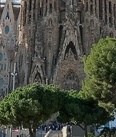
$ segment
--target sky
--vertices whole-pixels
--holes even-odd
[[[17,2],[18,3],[22,1],[20,0],[13,0],[13,2]],[[6,2],[6,0],[1,0],[1,2]]]

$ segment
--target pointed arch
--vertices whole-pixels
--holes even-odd
[[[42,83],[42,78],[40,73],[38,72],[37,72],[34,78],[33,82]]]
[[[31,71],[30,82],[34,83],[35,82],[39,83],[43,83],[44,79],[43,81],[43,74],[42,70],[41,65],[36,65],[38,64],[35,65],[34,63]]]
[[[74,57],[76,61],[78,57],[77,56],[77,52],[75,46],[72,41],[70,41],[66,48],[65,52],[64,59],[69,56],[70,56],[71,53],[72,55],[73,53]]]

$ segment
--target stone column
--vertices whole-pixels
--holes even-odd
[[[107,10],[106,8],[107,12],[106,15],[107,13],[107,23],[109,26],[109,1],[106,0],[106,3],[107,7],[106,5]]]
[[[105,8],[104,1],[102,1],[102,6],[103,4],[102,10],[103,8],[102,12],[103,14],[103,18],[102,16],[104,23],[105,21]]]
[[[24,5],[25,1],[23,0],[21,3],[21,23],[20,21],[21,25],[21,29],[23,26],[24,14]]]
[[[33,24],[34,19],[33,21],[34,17],[33,19],[34,12],[34,7],[33,9],[34,5],[34,0],[32,0],[31,11],[31,25],[33,25]]]
[[[39,0],[36,0],[36,7],[35,16],[37,22],[38,19],[39,7]]]
[[[27,12],[26,10],[27,14],[26,19],[26,23],[29,23],[29,1],[27,1]]]
[[[100,1],[96,0],[96,5],[97,3],[96,10],[96,15],[98,19],[99,16],[99,2]]]
[[[90,15],[90,0],[88,0],[88,9]]]
[[[47,7],[47,15],[48,15],[50,11],[49,6],[50,5],[49,0],[48,0]]]
[[[109,13],[109,14],[111,21],[111,28],[113,25],[113,4],[111,0],[111,13]]]
[[[112,2],[112,25],[114,28],[114,2]]]

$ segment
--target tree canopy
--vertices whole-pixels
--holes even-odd
[[[83,96],[86,98],[92,98],[99,101],[102,104],[100,105],[107,104],[106,109],[107,109],[111,108],[112,104],[116,104],[116,39],[107,37],[107,38],[102,39],[101,38],[97,44],[93,45],[93,47],[91,50],[90,54],[84,58],[84,70],[86,74],[87,77],[85,79],[83,83],[82,92]]]
[[[60,91],[58,87],[51,85],[45,85],[31,84],[21,88],[18,88],[10,94],[4,98],[0,105],[0,108],[1,120],[3,124],[10,124],[18,126],[22,125],[28,128],[29,128],[30,134],[31,137],[35,136],[35,132],[39,125],[43,123],[50,118],[51,115],[59,110],[59,93]]]
[[[71,123],[79,125],[84,125],[85,128],[83,128],[85,132],[85,136],[87,137],[87,126],[93,125],[98,126],[104,124],[113,118],[104,108],[99,106],[97,101],[94,100],[89,98],[87,99],[82,98],[78,93],[77,91],[72,91],[72,90],[65,93],[67,94],[66,99],[59,111],[60,115],[59,114],[58,120],[64,123]]]

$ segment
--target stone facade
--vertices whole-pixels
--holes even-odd
[[[100,38],[108,36],[112,37],[116,37],[116,0],[27,0],[22,0],[21,5],[21,16],[20,23],[19,42],[19,46],[17,58],[18,80],[19,86],[24,85],[35,82],[44,83],[51,84],[49,83],[54,83],[65,89],[74,89],[78,90],[81,88],[83,77],[84,79],[83,64],[82,59],[84,55],[87,55],[90,51],[92,44],[98,41]]]
[[[4,3],[0,2],[0,98],[5,95],[12,90],[13,84],[13,76],[10,74],[13,72],[15,59],[15,51],[16,43],[18,39],[19,26],[20,10],[20,5],[18,5],[14,3],[12,3],[12,0],[8,0]]]

